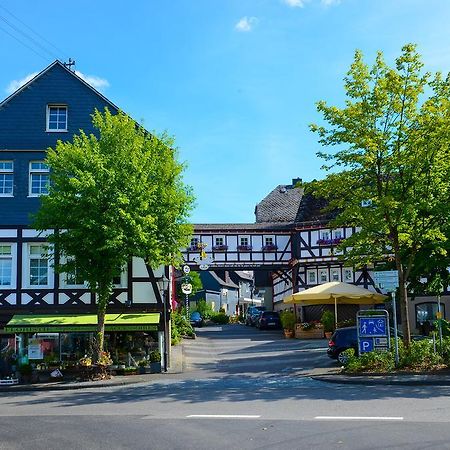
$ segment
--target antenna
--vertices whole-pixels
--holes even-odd
[[[75,70],[75,66],[76,62],[70,58],[69,59],[67,63],[63,63],[65,67],[69,69],[70,70],[74,71]],[[73,70],[72,68],[73,66]]]

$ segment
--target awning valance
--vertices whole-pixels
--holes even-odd
[[[9,321],[4,330],[8,333],[28,333],[51,332],[93,332],[97,331],[97,315],[93,314],[79,314],[53,315],[49,314],[47,315],[16,315]],[[160,313],[128,313],[126,314],[106,314],[105,319],[105,331],[157,331],[160,320]]]

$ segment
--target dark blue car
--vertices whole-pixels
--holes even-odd
[[[195,311],[190,314],[190,324],[195,327],[202,327],[204,322],[203,323],[203,319],[200,313],[196,311]]]

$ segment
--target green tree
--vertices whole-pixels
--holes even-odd
[[[319,195],[329,200],[328,210],[335,210],[339,213],[331,226],[357,226],[357,231],[340,246],[346,252],[344,257],[358,266],[391,257],[398,271],[402,326],[406,344],[409,343],[410,330],[408,316],[407,285],[418,254],[423,248],[431,248],[435,254],[446,254],[445,246],[448,236],[450,185],[449,154],[450,130],[450,83],[437,72],[434,76],[423,72],[423,65],[414,45],[409,44],[404,46],[393,67],[389,67],[379,52],[372,67],[364,63],[362,53],[358,50],[345,80],[346,104],[342,109],[320,101],[317,107],[327,125],[311,125],[312,132],[317,132],[321,145],[335,148],[329,153],[318,153],[326,162],[325,169],[329,172],[325,179],[309,186]]]
[[[180,259],[180,249],[187,244],[192,231],[186,220],[193,204],[193,197],[189,189],[182,182],[183,165],[177,162],[172,139],[165,134],[157,137],[148,133],[122,112],[115,115],[106,110],[103,114],[97,111],[93,114],[93,124],[100,136],[87,135],[82,131],[69,142],[59,141],[55,149],[48,149],[46,161],[51,170],[49,196],[41,197],[42,205],[35,218],[35,227],[40,230],[55,230],[47,239],[55,248],[55,269],[59,272],[76,273],[77,277],[86,281],[90,289],[96,293],[98,316],[98,352],[103,351],[105,314],[113,287],[113,279],[118,276],[133,256],[143,258],[152,268],[162,264],[177,263]]]

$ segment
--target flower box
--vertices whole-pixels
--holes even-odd
[[[267,252],[272,252],[277,250],[279,248],[274,244],[269,244],[262,247],[262,251]]]
[[[323,327],[317,326],[313,328],[305,330],[302,328],[302,324],[296,324],[295,335],[296,339],[322,339],[324,336],[324,332]]]
[[[187,247],[186,251],[189,252],[198,252],[199,250],[199,248],[196,244],[195,246],[191,246]]]
[[[228,245],[215,245],[217,246],[213,246],[212,249],[215,252],[227,251],[228,249]]]
[[[250,245],[238,245],[237,247],[237,251],[242,252],[248,252],[252,250],[252,246]]]
[[[343,241],[343,238],[335,238],[333,239],[319,239],[315,242],[319,245],[337,245]]]

